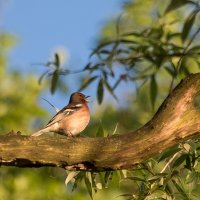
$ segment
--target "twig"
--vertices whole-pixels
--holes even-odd
[[[170,160],[169,160],[161,171],[160,173],[164,173],[164,172],[166,169],[174,160],[180,153],[181,152],[176,152]]]

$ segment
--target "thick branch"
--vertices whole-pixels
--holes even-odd
[[[69,137],[52,137],[42,136],[38,137],[22,136],[19,134],[12,134],[0,136],[0,165],[24,167],[37,167],[46,166],[61,167],[70,170],[85,170],[98,171],[107,170],[130,169],[136,164],[164,150],[169,147],[192,138],[200,136],[200,109],[197,107],[195,102],[200,91],[200,74],[194,74],[184,79],[165,100],[153,118],[145,125],[141,128],[133,132],[126,134],[113,136],[105,138],[95,138],[77,137],[73,138]]]

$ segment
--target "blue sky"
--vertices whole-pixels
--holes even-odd
[[[12,51],[9,56],[10,66],[13,68],[32,73],[41,74],[45,69],[41,66],[31,66],[35,63],[44,63],[49,61],[51,55],[54,50],[59,48],[67,50],[69,55],[69,62],[67,65],[74,68],[81,68],[87,63],[89,54],[90,54],[93,47],[103,25],[111,18],[118,15],[123,1],[119,0],[57,0],[0,0],[0,1],[4,2],[3,10],[3,14],[0,14],[0,30],[3,30],[16,36],[18,40],[16,47]],[[46,98],[58,106],[66,104],[66,98],[63,102],[57,95],[51,96],[49,92],[46,92],[42,97]],[[68,83],[72,83],[74,90],[79,89],[75,82],[73,82],[73,77],[69,77]],[[96,92],[93,91],[89,91],[89,95],[96,97]]]
[[[52,0],[33,0],[29,1],[25,0],[9,0],[5,7],[6,9],[3,16],[3,23],[1,23],[2,28],[10,33],[15,34],[18,39],[18,43],[16,47],[12,52],[10,56],[11,64],[27,70],[27,66],[36,62],[46,62],[54,49],[61,47],[65,48],[69,51],[71,64],[77,66],[83,66],[87,61],[92,48],[104,23],[111,17],[116,16],[119,10],[122,1],[110,0],[86,0],[82,1],[72,0],[58,0],[60,1]]]

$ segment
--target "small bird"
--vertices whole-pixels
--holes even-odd
[[[90,96],[85,96],[85,95],[79,92],[74,92],[76,93],[71,94],[69,102],[67,106],[66,106],[62,109],[49,121],[45,127],[32,134],[31,136],[38,136],[44,133],[49,132],[55,132],[62,135],[70,136],[74,136],[78,134],[84,130],[88,124],[90,119],[90,113],[88,105],[86,105],[90,102],[86,99]]]

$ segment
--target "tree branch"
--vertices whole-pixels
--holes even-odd
[[[176,144],[192,138],[200,136],[200,109],[197,105],[198,94],[200,93],[200,73],[189,76],[182,81],[165,100],[151,120],[145,125],[139,129],[130,133],[103,138],[77,137],[66,137],[62,136],[56,137],[41,136],[37,137],[23,136],[19,134],[9,134],[0,136],[0,165],[23,167],[40,167],[44,166],[61,167],[70,170],[97,171],[127,169],[132,169],[134,165],[160,152]]]

